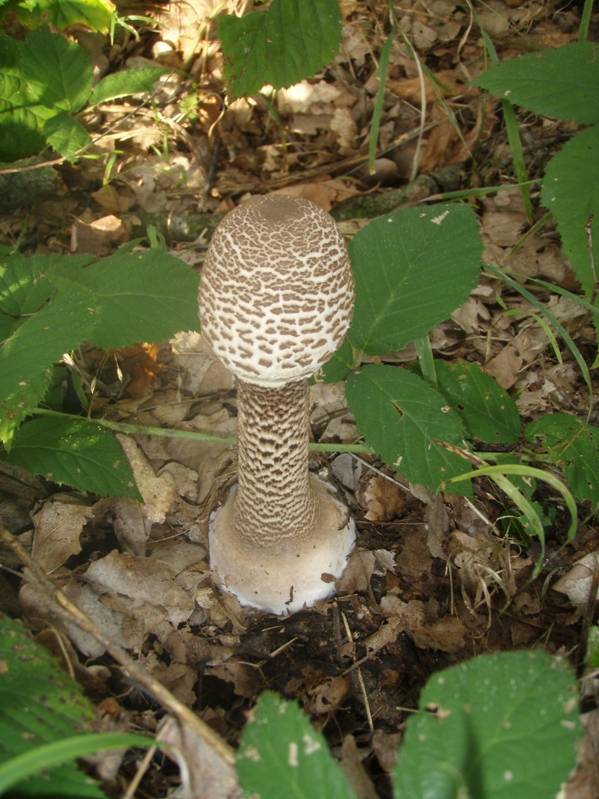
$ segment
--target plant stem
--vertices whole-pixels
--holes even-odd
[[[69,414],[42,408],[37,408],[31,412],[37,415],[57,417],[88,422],[120,433],[135,435],[143,435],[219,443],[234,447],[237,443],[237,437],[197,431],[190,431],[112,421],[98,418],[86,419]],[[372,454],[372,450],[364,444],[351,444],[318,442],[309,444],[310,451],[317,452]]]
[[[593,0],[585,0],[582,12],[578,35],[578,41],[586,41],[588,37],[591,17],[594,3]]]

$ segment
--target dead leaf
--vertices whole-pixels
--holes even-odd
[[[522,359],[518,354],[514,346],[510,344],[504,347],[500,352],[483,366],[484,371],[494,377],[502,388],[507,389],[511,388],[515,383],[518,376],[518,372],[522,365]]]
[[[94,515],[92,508],[78,504],[56,501],[48,501],[33,518],[35,531],[33,541],[32,556],[48,574],[61,566],[73,555],[78,554],[81,550],[79,538],[84,526]]]
[[[589,601],[591,588],[596,571],[599,570],[599,549],[586,555],[575,563],[570,570],[555,583],[552,585],[553,589],[566,595],[572,604],[578,607],[586,606]]]
[[[400,516],[404,510],[408,501],[406,492],[394,482],[378,474],[372,474],[367,477],[363,486],[359,488],[356,496],[365,512],[365,518],[373,522],[384,522]]]
[[[120,434],[116,435],[129,461],[138,487],[143,499],[143,516],[150,523],[161,523],[165,521],[166,515],[173,505],[177,496],[175,481],[171,474],[165,473],[157,477],[143,452],[131,437]]]
[[[356,547],[352,552],[341,577],[336,583],[336,592],[340,594],[366,593],[369,587],[375,564],[375,555],[369,550],[361,549]]]
[[[127,598],[132,611],[136,608],[145,604],[154,606],[160,610],[172,625],[176,626],[186,621],[194,610],[194,602],[193,593],[181,586],[182,575],[167,563],[150,558],[145,558],[114,551],[91,564],[83,576],[86,582],[102,595],[119,595]],[[197,581],[201,580],[201,575],[197,575]]]
[[[362,759],[366,757],[370,754],[370,750],[366,749],[361,752],[358,747],[355,739],[353,735],[349,734],[344,736],[341,751],[341,766],[355,795],[356,799],[377,799],[378,795],[371,780],[362,763]]]
[[[578,744],[578,752],[577,765],[565,787],[560,793],[558,799],[595,799],[599,794],[599,710],[595,709],[581,715],[581,719],[585,732],[583,739]]]
[[[308,689],[304,703],[305,710],[312,715],[319,715],[326,714],[337,709],[347,696],[351,687],[351,680],[348,674],[347,676],[336,676],[328,677]]]
[[[179,767],[182,785],[179,792],[181,799],[198,799],[202,797],[213,799],[243,799],[243,794],[239,787],[233,764],[227,762],[212,748],[207,740],[198,736],[195,731],[169,717],[159,732],[158,738],[171,746],[166,750],[169,755],[173,754]]]

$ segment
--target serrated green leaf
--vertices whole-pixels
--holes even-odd
[[[55,482],[67,484],[84,491],[89,491],[102,496],[126,496],[141,500],[128,460],[113,434],[92,422],[59,417],[41,417],[22,425],[14,435],[11,448],[4,460]]]
[[[29,27],[37,27],[46,22],[61,30],[65,29],[74,25],[85,25],[91,30],[100,33],[109,33],[112,21],[116,15],[115,6],[108,0],[36,0],[32,3],[26,0],[16,5],[17,14],[21,22]]]
[[[419,702],[420,712],[408,720],[406,734],[393,775],[395,799],[454,799],[461,796],[479,799],[545,799],[556,796],[576,763],[576,743],[581,734],[578,712],[578,698],[575,678],[566,665],[541,651],[522,651],[483,655],[434,675],[425,686]]]
[[[500,98],[505,98],[540,115],[587,124],[599,122],[599,106],[597,102],[597,87],[599,83],[599,45],[592,42],[582,41],[508,60],[492,68],[472,82]]]
[[[91,139],[86,129],[75,119],[65,112],[61,112],[47,121],[44,126],[43,132],[47,142],[54,150],[57,153],[65,158],[70,159],[91,142]]]
[[[84,49],[60,35],[41,30],[29,33],[21,47],[19,64],[27,97],[31,103],[53,109],[55,114],[59,111],[76,112],[82,108],[89,96],[92,84],[92,66]]]
[[[69,351],[85,340],[89,340],[96,322],[96,311],[91,298],[80,292],[71,296],[58,298],[21,324],[0,348],[0,397],[5,399],[28,387],[34,379],[65,353]]]
[[[197,301],[198,277],[190,268],[178,259],[162,251],[150,250],[143,253],[118,253],[102,260],[84,271],[78,282],[93,294],[97,303],[96,323],[91,340],[100,347],[108,349],[127,345],[142,341],[162,341],[179,331],[197,329]]]
[[[15,431],[28,415],[36,408],[47,392],[51,378],[51,370],[47,369],[39,374],[33,375],[9,395],[0,397],[0,441],[9,448]]]
[[[25,256],[17,254],[6,256],[0,256],[0,311],[15,317],[32,314],[39,310],[44,304],[56,294],[56,289],[49,278],[56,270],[60,269],[74,272],[93,261],[95,257],[88,255],[41,255]]]
[[[0,616],[0,749],[0,763],[4,764],[11,758],[26,752],[36,745],[50,742],[83,731],[93,718],[93,710],[78,686],[60,667],[47,650],[32,641],[21,624]],[[54,768],[47,777],[33,777],[19,785],[19,797],[52,795],[79,799],[105,797],[100,788],[72,763]]]
[[[463,361],[448,362],[435,360],[439,388],[462,417],[469,437],[489,443],[514,443],[518,440],[520,429],[520,417],[515,403],[504,389],[500,387],[494,378],[486,373],[476,364]]]
[[[597,282],[596,266],[599,262],[599,195],[596,190],[599,183],[599,125],[582,131],[572,137],[548,163],[543,180],[541,199],[544,206],[549,209],[555,218],[562,240],[564,253],[569,260],[583,289],[588,297],[592,296]]]
[[[288,702],[268,690],[262,694],[258,700],[253,716],[243,732],[236,760],[236,768],[242,788],[247,796],[268,797],[292,797],[296,799],[313,799],[317,795],[319,799],[355,799],[355,794],[349,787],[342,771],[330,754],[324,737],[312,727],[307,716],[300,710],[297,702]]]
[[[447,318],[467,297],[476,284],[481,267],[482,245],[477,220],[472,210],[466,205],[442,204],[429,207],[401,209],[393,214],[375,219],[355,235],[349,247],[356,283],[356,299],[353,321],[348,336],[354,347],[370,354],[383,354],[399,350],[415,339],[424,335],[436,324]]]
[[[565,413],[543,415],[526,426],[526,437],[530,442],[539,437],[547,451],[541,456],[550,463],[555,464],[564,470],[566,481],[578,500],[589,500],[594,503],[599,503],[599,428],[588,424],[584,420]]]
[[[448,406],[445,398],[422,379],[404,369],[383,365],[368,365],[349,377],[346,388],[347,402],[356,419],[357,426],[369,446],[373,448],[388,465],[394,468],[412,482],[423,485],[433,491],[445,488],[445,481],[470,470],[470,463],[448,449],[444,444],[463,446],[464,426],[458,415]],[[448,491],[470,491],[469,485],[465,487],[449,486]]]
[[[25,82],[19,64],[21,49],[20,43],[5,34],[0,34],[0,160],[10,161],[36,153],[44,146],[44,139],[40,132],[41,123],[27,95]]]
[[[95,86],[90,99],[90,104],[95,105],[118,98],[152,91],[155,83],[159,77],[169,71],[167,68],[159,67],[146,67],[148,68],[127,69],[106,76]]]
[[[254,94],[266,83],[278,88],[289,86],[313,74],[330,62],[336,54],[340,43],[341,27],[338,0],[273,0],[268,10],[250,13],[242,17],[230,15],[221,16],[218,21],[218,32],[225,60],[225,76],[230,92],[238,97]]]

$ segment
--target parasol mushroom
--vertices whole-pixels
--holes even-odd
[[[214,232],[203,267],[199,299],[202,329],[217,356],[237,377],[239,458],[238,480],[221,507],[211,517],[209,539],[211,565],[223,587],[235,594],[241,603],[280,615],[294,612],[334,593],[334,580],[341,575],[355,539],[355,529],[346,507],[333,496],[327,484],[310,474],[308,464],[309,426],[309,379],[340,345],[350,325],[353,306],[353,279],[345,244],[331,216],[308,200],[272,195],[251,199],[228,214]]]

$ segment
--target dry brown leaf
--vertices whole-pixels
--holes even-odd
[[[239,786],[233,764],[224,761],[205,739],[198,736],[192,729],[169,717],[159,732],[159,739],[171,745],[167,750],[170,756],[173,753],[179,767],[182,785],[179,793],[180,799],[197,799],[204,797],[211,799],[243,799],[243,794]]]
[[[114,550],[106,556],[91,563],[84,575],[86,582],[102,595],[127,597],[131,612],[143,605],[155,606],[174,627],[186,621],[194,610],[194,597],[187,587],[182,585],[185,573],[179,573],[171,566],[165,562],[118,552]],[[196,573],[195,578],[199,582],[202,576]]]
[[[359,548],[355,548],[352,552],[341,577],[336,583],[336,592],[340,594],[366,593],[367,592],[374,569],[375,561],[375,556],[371,551]]]
[[[521,367],[523,362],[513,345],[509,344],[504,347],[500,352],[483,366],[484,371],[494,377],[502,388],[509,389],[514,385],[518,377],[518,372]]]
[[[172,507],[177,497],[177,492],[174,478],[166,472],[157,478],[149,462],[140,448],[132,438],[121,434],[116,435],[129,461],[139,490],[143,498],[143,504],[142,509],[144,518],[151,524],[164,522],[167,514]]]
[[[379,474],[372,474],[367,477],[362,487],[358,489],[357,498],[365,512],[365,518],[373,522],[381,522],[388,521],[400,515],[406,507],[407,499],[406,491],[393,482]]]
[[[595,709],[580,716],[585,732],[584,738],[578,743],[578,754],[577,765],[564,789],[560,793],[558,799],[595,799],[599,794],[599,710]]]
[[[78,219],[74,221],[72,232],[76,252],[87,253],[95,255],[106,255],[113,249],[115,244],[121,244],[129,238],[129,229],[125,222],[117,216],[111,214],[89,222],[84,219]]]
[[[366,757],[370,754],[370,749],[366,749],[360,752],[353,735],[349,734],[344,737],[341,749],[341,765],[356,798],[357,799],[377,799],[378,795],[371,780],[362,763],[362,759]]]
[[[319,715],[326,714],[338,708],[347,696],[351,687],[351,680],[348,674],[345,676],[336,676],[328,677],[308,689],[304,701],[305,710],[312,715]]]
[[[93,509],[89,507],[72,503],[57,501],[50,501],[45,503],[41,510],[33,518],[35,531],[33,541],[32,556],[43,569],[49,573],[60,567],[73,555],[78,554],[81,550],[79,538],[84,526],[93,516]]]
[[[595,573],[599,568],[599,549],[586,555],[575,563],[570,570],[555,583],[552,585],[553,589],[566,595],[572,604],[578,607],[586,606],[589,600],[591,588]]]

